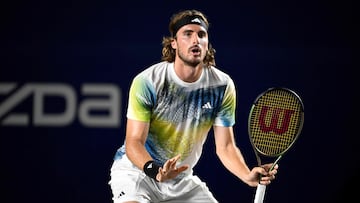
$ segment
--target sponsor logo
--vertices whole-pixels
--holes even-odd
[[[192,19],[191,22],[195,22],[201,24],[201,22],[199,18],[194,18],[196,19]]]
[[[291,120],[291,118],[295,111],[294,110],[286,109],[274,108],[266,106],[262,106],[259,118],[259,125],[261,130],[266,133],[272,132],[279,135],[283,134],[288,131],[289,124]]]
[[[77,118],[80,124],[86,127],[91,127],[114,128],[120,127],[121,119],[121,92],[119,87],[114,84],[104,83],[90,83],[82,84],[79,91],[76,91],[74,87],[65,83],[27,83],[20,85],[14,82],[9,82],[5,83],[0,83],[0,126],[21,126],[25,127],[30,126],[61,127],[71,125]],[[54,99],[58,102],[53,102]]]
[[[202,107],[204,109],[212,109],[212,107],[210,103],[211,102],[209,102],[205,103]]]

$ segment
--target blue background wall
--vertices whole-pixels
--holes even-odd
[[[256,166],[255,158],[247,134],[247,117],[252,102],[258,94],[269,87],[284,86],[294,90],[303,98],[305,106],[305,122],[303,132],[295,145],[281,161],[279,175],[267,191],[266,202],[345,202],[345,198],[355,198],[349,185],[359,180],[359,157],[355,154],[356,140],[356,79],[353,48],[354,26],[352,2],[306,1],[280,1],[233,2],[165,1],[142,2],[74,1],[36,1],[16,2],[2,6],[0,82],[0,124],[1,202],[64,202],[111,203],[111,192],[108,185],[109,171],[115,151],[124,141],[125,114],[128,89],[133,76],[148,66],[160,60],[162,37],[168,35],[167,28],[170,16],[175,12],[185,9],[199,9],[208,16],[211,24],[210,36],[217,53],[216,57],[218,67],[231,75],[236,83],[238,94],[237,123],[235,127],[237,142],[250,166]],[[255,189],[245,185],[224,169],[215,155],[212,134],[204,146],[204,153],[194,171],[203,179],[220,202],[251,202]],[[119,96],[118,114],[111,126],[88,126],[80,117],[80,109],[88,102],[100,99],[108,100],[107,94],[85,93],[82,87],[89,83],[97,85],[110,84]],[[62,95],[51,95],[51,91],[46,93],[41,107],[35,105],[41,88],[50,86],[56,83],[65,86],[73,95],[75,99],[69,122],[61,126],[36,124],[34,115],[41,108],[45,114],[62,115],[69,105]],[[15,125],[6,125],[6,119],[16,114],[28,115],[28,123]],[[19,92],[34,83],[40,85],[18,98],[17,104],[14,99]],[[95,112],[90,115],[108,115],[106,111]],[[14,89],[6,91],[7,84],[12,84]]]

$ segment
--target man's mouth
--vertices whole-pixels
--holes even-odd
[[[195,55],[200,55],[201,51],[202,50],[198,47],[193,47],[192,49],[191,47],[191,51],[190,49],[191,53],[193,53]]]

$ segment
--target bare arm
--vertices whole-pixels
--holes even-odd
[[[130,161],[140,169],[142,170],[146,162],[152,160],[152,158],[145,148],[145,143],[149,129],[149,123],[127,119],[126,140],[126,153]],[[187,165],[176,167],[176,163],[180,158],[180,154],[170,159],[165,162],[164,166],[161,166],[157,175],[155,179],[161,182],[174,178],[183,171],[187,170],[189,166]]]
[[[223,164],[229,171],[235,175],[244,182],[249,185],[255,187],[259,182],[259,173],[263,175],[261,180],[261,184],[269,184],[271,179],[273,180],[277,171],[277,165],[274,170],[269,173],[265,170],[271,166],[271,164],[264,165],[264,167],[254,167],[251,171],[248,167],[240,150],[236,145],[235,141],[232,127],[228,127],[214,126],[214,133],[215,137],[216,151],[217,155]]]
[[[146,150],[144,145],[146,140],[149,128],[149,123],[129,119],[127,120],[126,133],[126,154],[131,162],[135,165],[140,169],[142,169],[144,165],[147,161],[152,160],[152,158],[148,152]]]

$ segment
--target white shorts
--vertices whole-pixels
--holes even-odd
[[[217,203],[217,201],[209,190],[205,183],[200,180],[197,176],[191,175],[187,175],[179,180],[171,180],[164,182],[157,182],[151,178],[145,175],[145,173],[130,162],[126,155],[123,155],[121,159],[115,160],[111,168],[111,172],[110,174],[111,178],[109,182],[113,195],[113,203],[122,203],[128,201],[136,201],[140,203],[155,203],[159,202],[174,203]]]

